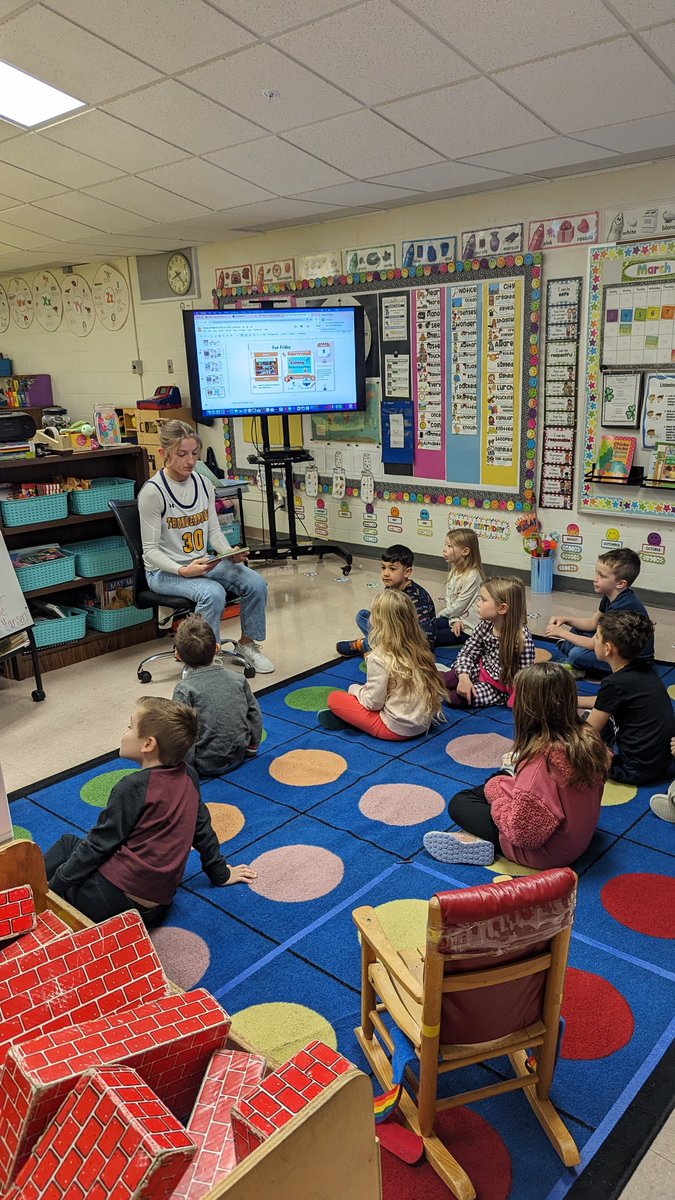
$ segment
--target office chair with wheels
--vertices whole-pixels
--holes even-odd
[[[196,604],[185,597],[155,592],[148,586],[143,560],[139,513],[136,500],[124,501],[110,500],[109,506],[114,515],[131,554],[133,566],[133,603],[140,608],[152,608],[156,612],[161,606],[173,610],[170,617],[159,625],[163,627],[195,611]],[[138,665],[137,674],[139,681],[144,684],[151,682],[152,676],[146,665],[160,659],[174,657],[174,649],[146,656]],[[225,662],[243,667],[245,677],[249,679],[255,677],[255,670],[243,655],[221,649],[220,656]],[[233,643],[233,639],[225,639]]]

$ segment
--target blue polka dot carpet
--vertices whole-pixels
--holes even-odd
[[[169,976],[182,987],[207,986],[230,1013],[238,1034],[282,1061],[313,1037],[321,1037],[368,1071],[353,1032],[359,1021],[360,949],[350,912],[359,905],[373,904],[397,948],[423,944],[427,902],[432,893],[526,872],[501,857],[490,868],[438,864],[421,847],[425,831],[447,827],[447,803],[458,789],[487,780],[512,742],[511,712],[496,707],[472,713],[447,709],[447,721],[426,736],[407,742],[380,742],[349,728],[324,729],[317,719],[330,691],[364,679],[360,659],[328,663],[310,674],[259,693],[266,733],[258,756],[229,775],[203,783],[202,792],[227,861],[253,865],[258,875],[252,887],[211,888],[194,850],[166,924],[151,934]],[[480,1200],[611,1200],[668,1112],[666,1079],[675,1033],[675,826],[656,819],[647,802],[653,789],[607,784],[597,833],[588,851],[576,865],[581,883],[563,1006],[566,1027],[552,1096],[583,1154],[580,1168],[565,1169],[540,1129],[522,1093],[444,1113],[436,1128],[475,1182]],[[32,837],[44,850],[65,832],[85,833],[95,822],[116,780],[135,765],[112,755],[21,791],[10,807],[17,837]],[[443,1200],[449,1194],[428,1164],[409,1167],[382,1151],[384,1200]],[[665,684],[675,699],[675,666],[660,665]],[[485,1082],[486,1067],[474,1067],[477,1084]],[[453,651],[438,651],[439,661],[451,662]],[[548,658],[545,641],[539,641],[538,658]]]

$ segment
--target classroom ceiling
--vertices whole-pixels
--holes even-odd
[[[429,200],[675,155],[675,0],[339,0],[0,0],[0,58],[74,96],[88,105],[76,114],[29,132],[0,119],[0,271],[81,263],[115,256],[145,254]]]

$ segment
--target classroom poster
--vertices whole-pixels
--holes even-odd
[[[675,372],[666,374],[650,374],[646,376],[642,427],[643,435],[643,447],[653,449],[657,443],[675,444]]]

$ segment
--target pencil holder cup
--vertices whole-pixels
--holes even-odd
[[[548,557],[539,558],[531,557],[531,591],[538,594],[549,593],[553,591],[553,566],[554,560],[552,555]]]

